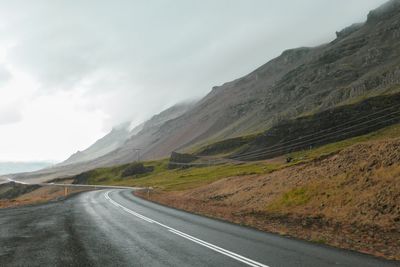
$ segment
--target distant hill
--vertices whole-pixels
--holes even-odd
[[[109,133],[97,141],[92,145],[83,151],[79,151],[72,155],[65,161],[59,164],[59,166],[72,164],[92,160],[102,156],[116,149],[122,145],[130,136],[129,124],[127,123],[114,128]]]
[[[129,127],[130,127],[129,123],[122,124],[112,129],[113,130],[88,148],[82,151],[79,151],[72,155],[65,161],[57,166],[61,166],[85,162],[99,158],[111,152],[114,154],[117,153],[125,153],[127,157],[136,158],[136,153],[134,149],[142,147],[146,145],[146,142],[151,141],[151,136],[158,131],[160,126],[167,122],[180,116],[189,110],[195,103],[187,102],[189,103],[182,103],[175,105],[156,115],[147,121],[137,126],[130,130]]]
[[[55,163],[47,162],[0,162],[0,175],[7,174],[36,171],[45,168],[49,167]]]

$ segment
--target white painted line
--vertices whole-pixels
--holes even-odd
[[[127,212],[147,222],[156,224],[160,226],[169,230],[170,232],[182,237],[193,242],[208,248],[214,251],[227,256],[250,266],[257,267],[270,267],[263,264],[245,257],[231,251],[222,248],[197,238],[185,233],[154,220],[133,211],[127,208],[116,202],[109,197],[109,191],[104,194],[104,195],[107,200],[111,202],[114,206],[118,207]]]
[[[104,194],[107,200],[108,199],[114,206],[122,208],[125,211],[129,213],[146,221],[150,223],[153,223],[154,221],[133,211],[119,204],[114,201],[108,196],[108,192]]]
[[[169,231],[184,238],[203,246],[222,254],[244,263],[250,266],[257,267],[262,266],[266,266],[242,256],[238,257],[234,256],[238,254],[234,253],[229,252],[231,251],[225,252],[226,250],[221,248],[222,249],[218,249],[219,247],[216,246],[206,242],[201,242],[196,238],[191,238],[190,235],[184,235],[176,231],[170,230]]]

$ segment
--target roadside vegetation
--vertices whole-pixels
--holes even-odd
[[[400,260],[400,194],[400,135],[392,135],[398,138],[388,138],[397,130],[393,128],[384,130],[382,135],[371,135],[334,145],[334,149],[330,147],[321,147],[320,151],[329,153],[322,156],[315,151],[308,151],[308,159],[288,164],[282,163],[281,167],[271,173],[228,177],[191,189],[168,191],[155,191],[149,194],[138,192],[140,196],[162,204],[200,214],[254,227],[265,231],[278,233],[312,241],[371,254],[392,259]]]
[[[152,187],[160,190],[167,191],[184,190],[198,187],[199,186],[211,183],[219,179],[232,176],[258,175],[268,173],[281,167],[280,165],[270,164],[259,162],[253,163],[231,164],[225,164],[210,166],[170,169],[168,167],[168,160],[162,160],[158,161],[152,161],[144,162],[144,166],[148,168],[152,167],[153,171],[145,174],[134,175],[125,177],[123,176],[124,170],[130,165],[124,165],[111,168],[104,168],[98,169],[84,173],[87,178],[85,183],[91,184],[112,185],[134,186],[143,187]]]
[[[175,191],[191,189],[214,182],[220,179],[228,177],[239,176],[260,175],[270,173],[277,170],[331,155],[351,146],[360,143],[377,140],[386,140],[392,138],[400,137],[400,124],[396,124],[369,134],[364,135],[329,144],[309,150],[305,150],[288,154],[276,160],[270,160],[253,162],[233,163],[229,163],[207,166],[195,166],[173,169],[168,168],[169,163],[168,159],[127,164],[106,168],[101,168],[82,173],[74,177],[75,183],[88,184],[111,185],[146,187],[151,187],[163,191]],[[290,158],[291,162],[286,162],[286,158]]]
[[[301,188],[295,188],[291,189],[283,194],[282,196],[276,199],[267,205],[267,211],[275,212],[279,212],[287,208],[304,205],[308,203],[312,197],[311,193],[309,189],[304,187],[299,187]]]

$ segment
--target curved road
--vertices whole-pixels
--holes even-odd
[[[361,254],[283,237],[184,212],[169,208],[134,197],[129,189],[108,189],[82,193],[66,200],[37,206],[0,210],[0,266],[272,266],[400,266],[398,262],[385,261]]]

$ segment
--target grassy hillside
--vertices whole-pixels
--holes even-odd
[[[278,165],[262,163],[228,164],[200,167],[196,167],[181,169],[168,169],[168,160],[162,160],[160,161],[153,161],[145,162],[144,165],[148,167],[153,165],[154,171],[150,173],[125,177],[121,177],[124,170],[129,164],[111,168],[103,168],[94,170],[75,176],[75,180],[81,177],[86,177],[85,183],[91,184],[114,185],[152,187],[165,191],[178,190],[183,190],[193,188],[210,183],[222,178],[232,176],[240,176],[252,174],[262,174],[270,172],[278,168]]]
[[[74,177],[77,182],[81,183],[111,185],[117,185],[147,187],[151,187],[165,191],[176,191],[194,188],[211,183],[223,178],[235,176],[258,175],[266,174],[276,170],[313,160],[317,158],[336,153],[346,148],[355,144],[376,140],[386,140],[392,138],[400,137],[400,123],[369,134],[326,145],[314,149],[301,151],[289,154],[276,160],[268,161],[248,162],[239,164],[233,163],[228,163],[216,165],[175,169],[172,170],[168,169],[168,160],[148,161],[143,163],[145,167],[154,167],[153,171],[144,174],[140,174],[123,177],[124,171],[132,164],[126,164],[109,168],[101,168],[82,173]],[[286,164],[286,157],[293,157],[292,162]]]

